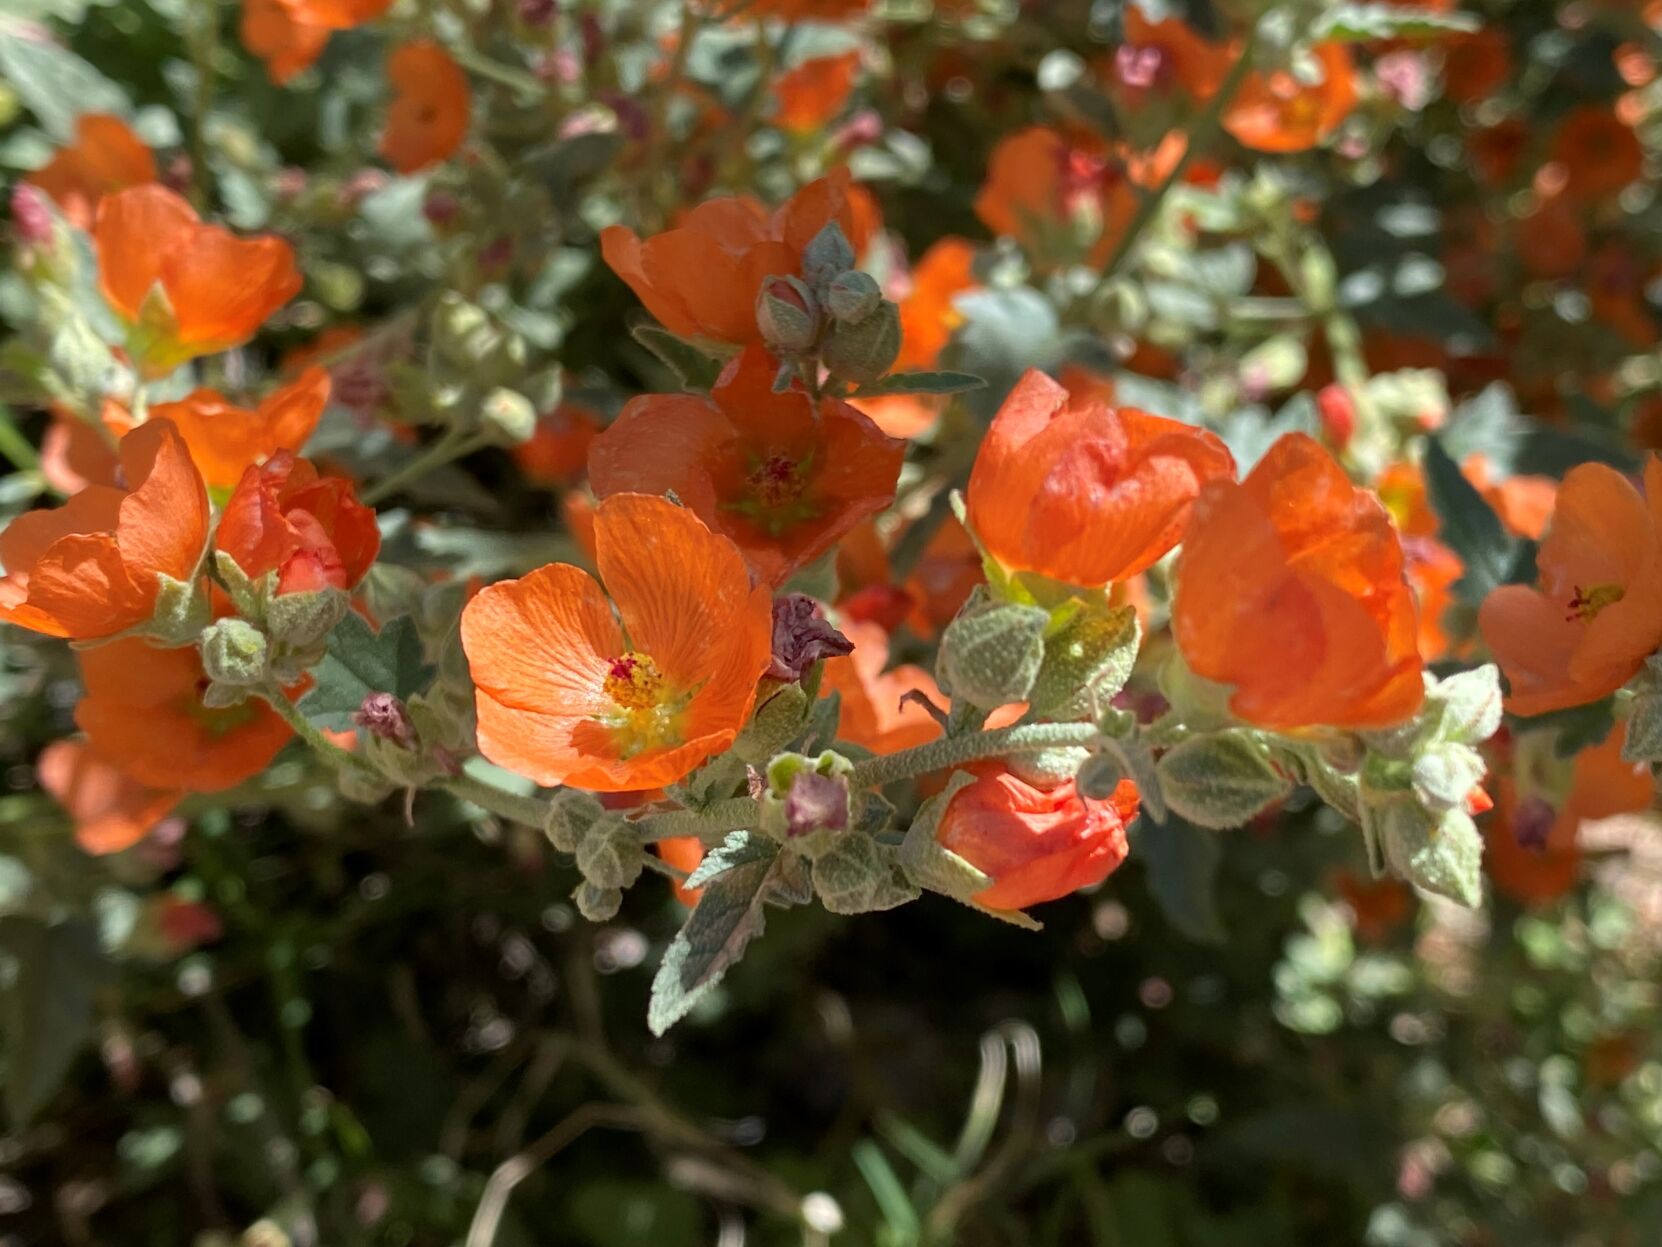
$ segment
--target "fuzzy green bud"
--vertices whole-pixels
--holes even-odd
[[[516,391],[505,387],[498,387],[487,394],[481,405],[479,416],[481,434],[485,435],[493,445],[509,448],[520,445],[532,438],[537,426],[537,414],[529,399]]]
[[[956,700],[987,709],[1027,699],[1045,657],[1044,633],[1049,623],[1049,614],[1041,608],[1018,604],[989,605],[987,597],[978,594],[946,629],[941,641],[937,672],[942,688]]]
[[[274,642],[290,650],[306,649],[320,644],[347,613],[350,602],[348,594],[332,586],[319,589],[277,594],[268,599],[265,610],[267,628]]]
[[[813,288],[825,288],[839,275],[853,268],[856,260],[853,249],[841,227],[835,220],[824,226],[806,246],[803,253],[803,276]]]
[[[214,684],[239,688],[253,687],[266,679],[268,656],[267,638],[259,629],[241,619],[227,618],[212,624],[201,635],[201,655],[204,672]]]
[[[825,301],[826,307],[833,319],[842,324],[858,324],[877,311],[883,301],[881,289],[875,279],[860,270],[851,270],[838,275],[828,286]]]
[[[764,342],[777,355],[799,355],[811,350],[819,338],[820,320],[818,305],[812,292],[804,282],[793,276],[770,276],[764,279],[758,294],[756,306],[757,324]]]
[[[878,308],[857,324],[834,322],[821,343],[821,358],[831,372],[842,379],[861,384],[874,382],[889,372],[899,354],[902,335],[898,305],[884,300]]]

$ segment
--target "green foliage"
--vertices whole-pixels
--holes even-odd
[[[330,634],[325,654],[312,673],[316,685],[297,703],[301,713],[325,730],[346,730],[353,726],[352,717],[370,692],[389,692],[404,701],[430,684],[434,670],[424,662],[420,638],[409,615],[390,620],[379,632],[373,631],[365,620],[354,612],[348,612]]]

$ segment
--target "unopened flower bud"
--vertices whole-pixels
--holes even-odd
[[[537,424],[537,414],[529,399],[516,391],[500,386],[485,397],[480,413],[481,431],[489,436],[493,444],[508,447],[518,446],[529,440],[535,432]]]
[[[839,275],[830,283],[826,295],[826,306],[834,320],[844,324],[857,324],[878,310],[883,300],[881,290],[874,278],[860,270],[850,270]]]
[[[11,212],[14,229],[19,242],[29,246],[44,247],[53,241],[53,213],[47,196],[37,187],[24,183],[17,183],[11,191]]]
[[[817,302],[806,284],[796,277],[769,276],[762,282],[756,305],[757,324],[765,343],[777,354],[798,354],[811,350],[819,336],[820,320]]]
[[[834,322],[821,344],[821,358],[831,372],[842,379],[862,384],[877,380],[889,371],[899,354],[902,335],[898,305],[883,299],[878,308],[857,324]]]
[[[273,640],[290,650],[305,649],[319,644],[346,614],[351,602],[347,593],[330,585],[286,591],[280,577],[277,592],[266,602],[265,613],[266,624]],[[313,564],[302,556],[290,560],[293,566],[285,571],[308,572]],[[291,575],[286,578],[292,583],[306,584],[317,578]]]
[[[811,287],[823,288],[839,275],[853,268],[856,261],[854,251],[840,225],[834,220],[827,224],[810,240],[803,253],[803,276]]]
[[[1076,788],[1080,795],[1087,800],[1107,800],[1125,777],[1118,761],[1108,754],[1094,753],[1088,756],[1078,769],[1076,780]]]
[[[268,654],[267,639],[261,631],[246,621],[236,618],[226,618],[211,625],[201,634],[201,651],[204,674],[216,684],[237,687],[249,687],[259,684],[266,678]]]
[[[842,775],[829,776],[810,770],[801,770],[794,776],[785,801],[786,835],[793,838],[819,830],[844,831],[849,824],[849,793],[846,779]]]
[[[1045,655],[1045,632],[1051,617],[1042,608],[1014,603],[978,607],[973,602],[949,625],[942,638],[936,671],[943,689],[956,700],[987,709],[1027,699]]]

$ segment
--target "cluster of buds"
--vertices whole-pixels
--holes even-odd
[[[834,221],[826,225],[805,248],[800,275],[771,275],[763,281],[756,303],[757,323],[766,346],[782,360],[781,381],[786,384],[802,365],[817,359],[831,376],[859,385],[875,381],[891,370],[901,347],[899,306],[886,299],[874,278],[854,267],[856,257],[840,226]]]
[[[538,411],[552,410],[559,402],[561,381],[558,369],[538,369],[532,364],[531,349],[524,336],[481,307],[452,291],[440,298],[430,321],[433,357],[421,366],[394,366],[392,380],[402,418],[443,428],[449,435],[472,438],[480,445],[517,446],[530,439],[536,429]]]

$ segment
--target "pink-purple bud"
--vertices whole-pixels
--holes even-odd
[[[11,214],[18,241],[28,246],[47,246],[53,239],[53,216],[48,197],[37,187],[24,183],[17,183],[11,191]]]
[[[796,837],[819,830],[842,831],[847,828],[849,815],[849,795],[846,780],[841,777],[829,777],[805,768],[796,774],[786,797],[785,810],[787,836]]]

